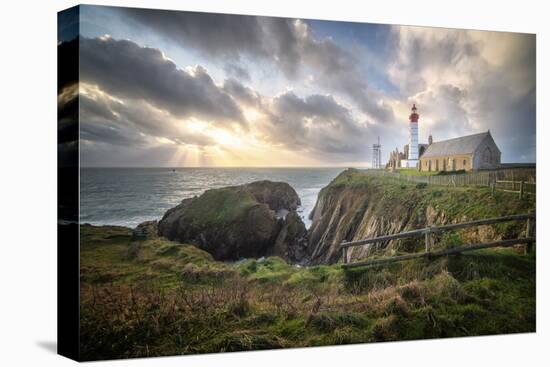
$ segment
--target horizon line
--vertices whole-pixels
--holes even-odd
[[[79,168],[160,168],[173,169],[180,168],[178,169],[187,168],[347,168],[368,169],[373,167],[363,166],[82,166]]]

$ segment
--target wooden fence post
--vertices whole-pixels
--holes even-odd
[[[431,229],[428,225],[428,227],[426,227],[425,238],[425,252],[428,253],[430,252],[431,242]]]
[[[527,219],[526,230],[526,237],[530,237],[534,235],[534,219],[529,218]],[[528,242],[525,249],[525,253],[528,254],[532,252],[533,242]]]
[[[343,247],[342,250],[343,263],[346,264],[347,264],[347,247]],[[345,244],[346,243],[345,241],[341,244]]]
[[[522,199],[523,199],[524,193],[524,180],[521,180],[520,183],[519,198]]]

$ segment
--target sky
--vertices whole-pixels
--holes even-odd
[[[413,102],[419,108],[419,142],[426,143],[430,134],[437,141],[490,130],[502,153],[502,162],[536,162],[535,140],[536,120],[535,35],[529,34],[250,16],[92,6],[81,6],[78,28],[73,22],[59,29],[59,47],[80,34],[80,82],[77,89],[60,91],[60,102],[78,94],[80,101],[81,165],[86,166],[341,166],[369,167],[372,145],[380,137],[383,162],[387,161],[390,151],[403,148],[408,138],[408,118]]]

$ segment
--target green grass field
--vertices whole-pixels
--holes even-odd
[[[402,175],[413,176],[431,176],[436,175],[439,173],[437,172],[432,172],[420,171],[417,169],[397,169],[398,173]]]
[[[131,232],[128,228],[81,226],[81,357],[87,360],[281,348],[384,341],[526,332],[535,332],[535,254],[524,256],[521,249],[489,250],[434,260],[409,261],[379,267],[344,270],[339,264],[302,267],[290,265],[277,257],[233,263],[217,262],[207,253],[193,246],[174,243],[161,238],[130,243]]]

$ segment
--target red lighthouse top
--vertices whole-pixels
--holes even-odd
[[[416,113],[417,109],[415,105],[416,104],[413,104],[412,111],[411,115],[409,116],[410,122],[418,122],[419,114]]]

